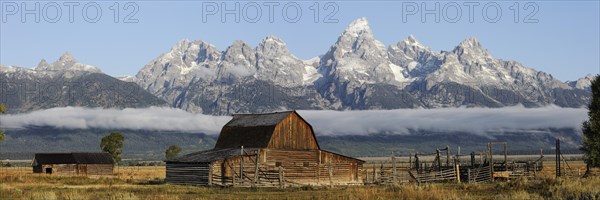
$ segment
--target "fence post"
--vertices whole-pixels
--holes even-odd
[[[372,182],[375,183],[376,183],[376,165],[375,167],[376,163],[373,163],[373,173]]]
[[[257,183],[258,185],[259,179],[259,165],[260,153],[260,149],[258,149],[256,153],[255,160],[255,172],[254,176],[255,174],[254,181],[254,185],[255,187]]]
[[[392,158],[391,156],[392,162],[392,174],[393,176],[392,180],[395,184],[396,180],[396,171],[395,158],[393,152],[392,153]]]
[[[208,185],[211,186],[212,186],[212,175],[213,177],[212,163],[209,163],[208,168]]]
[[[440,150],[438,149],[436,149],[436,152],[437,166],[438,164],[437,169],[439,171],[441,171],[441,163],[440,154]]]
[[[539,158],[540,162],[540,165],[539,165],[542,170],[543,170],[543,156],[544,158],[543,154],[543,150],[541,147],[540,152],[540,160]]]
[[[446,166],[449,167],[450,165],[450,157],[451,151],[449,147],[450,146],[446,146],[446,151],[447,155]]]
[[[419,154],[415,153],[415,166],[417,173],[420,173],[420,164],[419,160],[418,155]]]
[[[457,155],[456,156],[457,162],[459,165],[461,161],[460,160],[461,153],[460,150],[460,146],[458,146]]]
[[[282,188],[284,187],[283,180],[284,179],[282,167],[280,165],[278,168],[279,183],[279,187]]]
[[[560,153],[561,155],[560,148],[560,140],[558,139],[556,139],[556,153],[555,151],[556,157],[556,177],[560,177],[561,175],[561,168]]]
[[[369,183],[369,175],[368,170],[369,169],[365,168],[365,184],[368,183]]]
[[[242,144],[241,148],[240,159],[240,181],[242,185],[244,182],[243,171],[244,173],[244,148]]]
[[[468,167],[467,172],[468,183],[472,183],[471,178],[471,169],[469,168]]]
[[[321,150],[318,151],[319,155],[318,153],[317,171],[317,185],[320,185],[321,173],[322,161],[322,157]]]
[[[328,171],[329,177],[330,187],[333,187],[333,183],[332,176],[333,176],[332,171],[332,167],[331,160],[328,164]]]
[[[461,182],[460,177],[460,169],[458,164],[455,164],[455,172],[457,183],[460,183]]]
[[[533,165],[533,176],[537,176],[537,164],[538,166],[537,162],[534,162]]]
[[[474,167],[475,165],[475,152],[471,152],[471,167]]]

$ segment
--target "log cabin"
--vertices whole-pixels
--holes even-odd
[[[318,143],[312,126],[295,111],[260,114],[237,114],[222,128],[214,149],[184,155],[171,160],[166,160],[166,182],[170,184],[232,186],[281,187],[313,185],[340,185],[361,184],[361,172],[364,161],[321,149]]]
[[[33,171],[35,173],[55,174],[62,175],[82,175],[86,176],[105,175],[113,175],[114,162],[111,155],[107,153],[35,153],[32,163]]]

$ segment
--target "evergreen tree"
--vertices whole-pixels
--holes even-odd
[[[589,119],[582,124],[583,138],[583,143],[581,149],[584,154],[584,160],[587,165],[587,170],[586,174],[589,173],[589,167],[600,167],[600,75],[597,75],[592,81],[591,89],[592,91],[592,96],[590,104],[588,106],[588,115]]]

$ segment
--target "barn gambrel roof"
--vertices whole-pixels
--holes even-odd
[[[242,145],[246,148],[267,148],[268,145],[274,132],[275,127],[290,114],[295,114],[307,124],[310,128],[316,141],[316,136],[314,136],[314,132],[311,125],[298,114],[294,111],[286,111],[281,112],[258,114],[237,114],[233,115],[233,119],[226,124],[222,129],[214,149],[240,148]]]

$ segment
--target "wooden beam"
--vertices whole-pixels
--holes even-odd
[[[260,149],[258,149],[256,154],[255,161],[255,168],[254,181],[254,185],[255,187],[258,182],[259,176],[259,161],[258,163],[260,156]]]
[[[450,165],[450,147],[448,146],[446,146],[446,152],[447,156],[446,165],[448,168]]]
[[[437,166],[438,164],[437,169],[439,171],[441,171],[441,163],[440,154],[440,150],[438,149],[436,149],[436,152]]]
[[[458,164],[455,164],[455,171],[457,183],[460,183],[461,182],[460,177],[460,168]]]
[[[213,170],[212,163],[209,163],[208,176],[208,186],[212,186],[212,182]]]
[[[333,176],[332,167],[331,160],[328,164],[328,173],[329,177],[330,187],[333,187],[333,183],[332,176]]]
[[[240,170],[239,175],[240,181],[243,185],[244,181],[244,175],[243,177],[244,169],[244,147],[242,146],[241,145],[240,161]]]
[[[392,171],[393,177],[392,179],[395,184],[396,180],[396,167],[395,163],[396,165],[395,158],[393,153],[392,151],[392,156],[391,158],[392,162],[392,166],[393,170]]]

